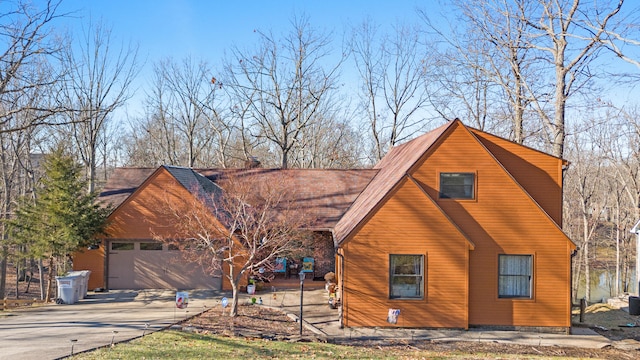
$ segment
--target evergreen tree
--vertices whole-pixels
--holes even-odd
[[[86,188],[87,183],[82,174],[82,167],[74,161],[72,157],[66,154],[63,149],[59,148],[45,158],[44,166],[44,174],[36,190],[35,199],[31,197],[21,199],[19,207],[14,218],[9,223],[11,230],[12,241],[17,245],[22,245],[26,250],[29,256],[40,259],[49,259],[49,281],[46,298],[48,302],[54,276],[57,274],[58,267],[66,265],[66,260],[71,253],[95,242],[95,237],[103,231],[109,211],[96,202],[97,192],[87,194]]]

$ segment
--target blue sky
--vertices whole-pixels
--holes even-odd
[[[102,19],[113,26],[114,31],[121,37],[128,37],[140,43],[141,51],[149,54],[150,58],[166,56],[180,57],[187,54],[219,58],[224,50],[234,44],[239,45],[249,44],[255,39],[253,29],[272,30],[276,33],[288,30],[292,14],[307,14],[315,26],[339,33],[347,25],[360,22],[363,18],[368,16],[379,22],[387,22],[415,19],[416,1],[205,1],[171,0],[138,1],[134,0],[94,1],[71,0],[64,5],[71,8],[77,6],[81,9],[79,14]]]
[[[61,11],[74,13],[61,24],[78,36],[90,18],[92,22],[102,21],[112,28],[116,41],[130,41],[139,45],[139,56],[144,66],[136,82],[137,88],[143,88],[150,75],[153,63],[167,57],[179,60],[191,55],[196,59],[206,60],[215,67],[228,49],[235,45],[242,49],[254,47],[258,39],[253,30],[270,31],[277,36],[291,30],[291,20],[294,15],[306,15],[316,30],[332,33],[335,40],[333,46],[339,51],[345,30],[367,18],[382,26],[399,22],[409,24],[420,21],[415,9],[436,9],[437,0],[351,1],[292,1],[231,1],[177,0],[112,0],[108,1],[86,0],[63,0]]]

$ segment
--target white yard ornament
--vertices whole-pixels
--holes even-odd
[[[636,264],[635,268],[636,274],[636,291],[640,297],[640,221],[638,221],[635,226],[631,229],[631,233],[632,233],[636,234],[637,238],[636,243]]]

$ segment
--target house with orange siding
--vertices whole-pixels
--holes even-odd
[[[336,272],[341,324],[346,327],[467,328],[479,326],[511,329],[536,328],[553,331],[567,331],[570,327],[571,291],[571,257],[577,246],[562,232],[562,177],[566,161],[467,126],[457,119],[393,149],[372,169],[343,170],[310,169],[192,169],[164,166],[157,169],[118,168],[101,194],[101,199],[113,205],[107,235],[99,249],[78,253],[74,258],[74,268],[93,270],[89,287],[122,288],[227,288],[218,274],[205,275],[172,259],[177,253],[153,241],[153,234],[171,230],[171,221],[163,217],[154,204],[159,196],[179,202],[194,196],[194,191],[211,191],[224,171],[235,171],[267,181],[277,172],[290,172],[292,185],[303,190],[292,195],[300,207],[312,213],[315,220],[311,230],[320,235],[320,245],[308,253],[321,265],[313,275],[319,277],[330,271]]]
[[[310,228],[315,234],[311,248],[295,259],[289,259],[289,265],[296,261],[296,270],[300,267],[304,258],[314,259],[313,267],[308,275],[312,282],[316,277],[318,287],[324,286],[324,275],[335,270],[335,247],[331,232],[335,224],[377,171],[371,170],[264,169],[260,168],[242,169],[195,169],[172,166],[161,166],[157,168],[119,168],[115,170],[98,198],[112,208],[105,231],[107,235],[102,240],[100,246],[82,250],[73,255],[73,269],[91,270],[89,289],[231,289],[230,282],[220,273],[210,274],[204,269],[184,258],[180,252],[169,244],[158,242],[157,238],[170,238],[176,233],[175,218],[166,212],[166,203],[192,204],[196,200],[207,198],[212,192],[219,191],[215,181],[231,173],[235,176],[252,177],[261,182],[276,182],[286,178],[290,187],[300,190],[284,194],[293,197],[296,205],[313,219]],[[278,274],[280,280],[294,272]]]
[[[571,256],[577,246],[562,232],[562,172],[567,163],[560,159],[465,126],[457,119],[422,136],[392,149],[375,167],[379,171],[336,225],[334,235],[337,246],[339,288],[342,299],[342,322],[345,327],[377,326],[469,328],[475,325],[514,329],[528,327],[565,331],[570,328],[571,290]]]

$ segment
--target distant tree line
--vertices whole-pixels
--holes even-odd
[[[630,277],[634,249],[630,229],[640,217],[640,112],[636,103],[620,102],[637,83],[639,72],[638,6],[624,0],[489,0],[451,1],[444,14],[435,14],[428,7],[418,10],[418,23],[377,24],[366,20],[337,34],[315,27],[310,16],[293,16],[289,30],[279,34],[266,29],[255,30],[255,43],[234,45],[223,59],[172,58],[151,59],[152,75],[142,88],[134,88],[142,67],[136,45],[114,38],[111,27],[83,20],[83,33],[63,33],[61,23],[72,17],[60,11],[61,0],[38,2],[19,0],[2,5],[0,16],[0,118],[1,218],[10,220],[18,210],[18,198],[38,196],[41,156],[63,147],[82,166],[88,195],[98,189],[115,166],[156,166],[164,164],[198,167],[236,168],[255,157],[266,167],[291,168],[358,168],[372,166],[392,147],[456,117],[467,124],[568,160],[572,164],[565,170],[564,229],[579,246],[574,263],[574,288],[604,268],[617,275],[611,287],[612,294],[635,290]],[[16,252],[5,223],[1,222],[0,294],[5,293],[8,263],[16,264]],[[125,106],[142,110],[125,114]]]

